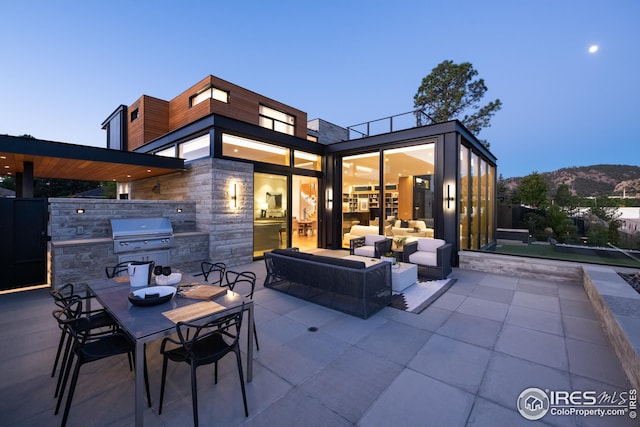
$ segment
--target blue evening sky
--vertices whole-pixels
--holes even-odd
[[[479,136],[489,141],[498,161],[498,170],[505,178],[566,167],[599,164],[639,164],[638,134],[640,95],[640,1],[634,0],[493,0],[351,1],[347,0],[125,1],[49,1],[18,0],[1,2],[0,49],[0,134],[18,135],[29,134],[41,139],[103,147],[107,137],[99,125],[120,104],[129,105],[143,94],[169,100],[210,74],[308,112],[309,119],[321,118],[344,127],[410,111],[421,79],[443,60],[472,63],[489,88],[484,101],[500,98],[504,107]],[[592,43],[600,47],[594,55],[587,51]]]

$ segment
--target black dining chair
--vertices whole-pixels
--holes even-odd
[[[256,279],[256,274],[250,271],[238,272],[229,270],[225,274],[225,278],[226,284],[223,286],[228,286],[230,290],[242,294],[252,300],[255,289]],[[254,319],[253,325],[256,348],[259,352],[259,346],[256,327]]]
[[[107,278],[113,278],[117,276],[121,273],[127,271],[128,271],[128,266],[131,261],[126,261],[128,262],[121,262],[114,266],[109,266],[105,267],[105,271]]]
[[[88,319],[86,326],[91,330],[96,330],[100,331],[106,328],[111,329],[116,328],[116,322],[103,308],[88,310],[86,309],[80,314]],[[68,283],[58,288],[50,290],[50,294],[54,300],[55,305],[60,309],[64,309],[74,298],[86,302],[94,297],[88,296],[83,296],[75,292],[73,283]],[[71,342],[65,328],[61,328],[61,333],[55,358],[51,374],[52,379],[54,377],[58,364],[62,361],[60,372],[64,371],[64,362],[68,356],[71,346]],[[58,380],[54,397],[58,396],[62,374]]]
[[[196,371],[198,367],[204,365],[215,364],[214,378],[216,385],[218,378],[218,361],[231,352],[235,353],[243,398],[245,416],[248,417],[248,411],[240,348],[238,343],[242,321],[244,308],[244,304],[224,316],[215,320],[209,321],[177,322],[176,327],[178,341],[171,337],[163,338],[160,351],[163,356],[163,362],[159,408],[158,414],[162,413],[168,361],[189,363],[191,370],[191,388],[194,425],[198,426],[197,380]]]
[[[60,390],[55,410],[56,416],[59,412],[63,397],[67,388],[67,384],[73,367],[73,372],[67,395],[61,426],[66,425],[78,378],[81,365],[109,357],[124,354],[131,355],[135,350],[135,345],[127,335],[118,329],[105,331],[101,333],[97,333],[90,328],[90,319],[82,314],[82,301],[74,296],[64,308],[55,310],[52,314],[62,329],[63,327],[71,342],[71,350],[66,361]],[[148,404],[151,408],[151,403],[146,358],[145,356],[143,369]]]
[[[222,286],[223,281],[226,269],[226,265],[221,262],[212,263],[212,262],[205,261],[201,263],[201,273],[204,277],[205,281],[209,282],[209,276],[213,276],[212,277],[211,283],[215,285]]]

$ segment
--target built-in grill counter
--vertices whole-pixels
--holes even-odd
[[[202,261],[209,259],[209,233],[195,231],[195,203],[182,201],[149,201],[101,200],[51,199],[50,210],[57,210],[56,215],[51,215],[50,232],[52,239],[50,243],[50,284],[57,288],[67,283],[81,283],[87,280],[105,277],[105,267],[132,260],[152,260],[159,265],[167,265],[184,272],[198,272]]]

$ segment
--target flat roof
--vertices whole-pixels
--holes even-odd
[[[127,182],[176,172],[184,169],[184,160],[148,154],[131,152],[35,139],[36,138],[0,135],[0,176],[13,175],[24,172],[24,162],[33,162],[33,176],[37,178],[54,178],[96,181],[110,181]]]

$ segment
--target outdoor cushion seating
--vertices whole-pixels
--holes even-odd
[[[431,279],[444,279],[452,272],[451,261],[452,245],[440,239],[423,238],[419,238],[415,241],[404,244],[403,261],[418,265],[418,270],[419,276],[425,277]]]
[[[392,241],[390,238],[375,234],[369,234],[365,236],[354,238],[350,240],[350,254],[373,258],[378,258],[391,251]]]
[[[264,253],[267,275],[263,287],[278,290],[302,299],[359,317],[367,318],[389,304],[392,295],[391,282],[391,263],[382,262],[366,267],[364,262],[304,253],[289,249],[277,249]]]

